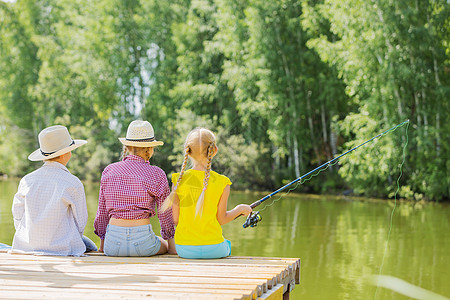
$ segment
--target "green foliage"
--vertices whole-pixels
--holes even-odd
[[[305,24],[311,31],[320,32],[315,21],[318,16],[327,20],[334,36],[324,35],[318,36],[308,41],[308,45],[317,51],[325,62],[337,68],[346,85],[346,92],[349,97],[358,107],[354,114],[349,115],[339,123],[342,132],[346,132],[347,140],[367,138],[409,118],[411,123],[409,151],[402,181],[409,191],[406,196],[418,199],[425,198],[438,200],[449,197],[447,165],[450,150],[443,140],[450,131],[446,119],[449,108],[448,93],[448,42],[448,31],[449,27],[448,18],[442,18],[445,13],[448,17],[449,7],[444,1],[433,2],[425,1],[420,7],[414,2],[380,0],[371,2],[354,0],[336,1],[328,0],[308,6],[309,17],[305,17]],[[400,147],[405,141],[401,139],[401,135],[397,133],[383,138],[382,145],[370,147],[358,156],[350,156],[348,165],[343,166],[340,173],[357,192],[369,195],[393,196],[391,180],[398,177],[398,170],[395,162],[400,160]],[[355,143],[348,143],[344,145],[350,146]]]
[[[100,127],[95,126],[94,122],[91,120],[82,125],[73,125],[69,116],[55,118],[55,123],[68,127],[70,133],[73,138],[88,140],[87,144],[73,151],[71,159],[68,166],[72,173],[81,178],[91,181],[99,181],[104,167],[113,161],[116,161],[121,153],[122,148],[120,143],[110,130],[105,130]]]
[[[31,134],[30,130],[20,128],[10,122],[1,122],[0,129],[0,174],[6,174],[10,176],[20,176],[24,172],[32,170],[27,160],[27,156],[29,155],[28,149],[31,149],[36,143],[36,138]],[[7,119],[0,107],[0,117],[3,121]]]
[[[234,187],[241,188],[262,188],[267,186],[268,175],[267,170],[271,168],[269,148],[268,145],[252,143],[247,143],[242,135],[233,135],[225,128],[221,126],[215,126],[207,116],[197,116],[186,109],[182,109],[177,112],[174,133],[172,154],[169,158],[175,171],[179,173],[184,156],[184,145],[185,139],[190,131],[197,127],[203,127],[211,129],[216,135],[219,151],[213,161],[212,167],[216,172],[227,174],[233,181]],[[273,180],[275,178],[268,178]]]
[[[365,140],[407,119],[411,120],[407,157],[401,182],[400,197],[439,200],[449,198],[449,154],[450,124],[447,119],[449,86],[449,4],[445,1],[409,1],[315,0],[235,1],[213,0],[137,1],[100,0],[92,3],[79,0],[0,2],[0,173],[19,177],[37,166],[25,159],[37,146],[37,134],[45,127],[56,124],[66,125],[74,137],[87,139],[89,143],[75,151],[68,168],[82,179],[98,180],[105,165],[119,159],[122,147],[117,138],[124,135],[129,122],[134,119],[147,119],[153,124],[157,138],[166,143],[155,152],[152,162],[170,174],[180,168],[184,139],[189,131],[198,126],[208,127],[217,133],[220,151],[214,162],[215,169],[228,175],[238,188],[272,189],[292,180]],[[327,193],[348,190],[368,196],[393,197],[405,136],[402,128],[365,146],[303,186],[301,191]]]
[[[398,167],[401,161],[403,145],[401,138],[404,137],[404,127],[395,130],[396,134],[391,133],[373,141],[362,148],[360,148],[347,157],[343,158],[339,172],[348,182],[351,182],[354,189],[357,194],[363,194],[367,196],[373,196],[382,197],[387,193],[392,196],[395,191],[396,187],[394,183],[400,173]],[[376,120],[371,119],[368,115],[350,114],[342,123],[342,135],[347,136],[353,132],[358,132],[360,138],[353,138],[351,141],[344,144],[345,149],[350,149],[362,143],[376,134],[373,133],[384,131]],[[385,187],[380,190],[380,186]]]

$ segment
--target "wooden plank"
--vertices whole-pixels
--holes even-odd
[[[161,283],[183,285],[183,279],[188,279],[192,284],[193,280],[192,277],[176,278],[159,273],[156,277],[151,274],[143,272],[140,274],[123,274],[119,271],[109,275],[108,270],[103,270],[102,272],[92,273],[95,269],[87,271],[83,271],[73,272],[69,270],[59,272],[55,270],[43,270],[39,268],[29,266],[23,269],[13,269],[9,270],[2,266],[0,269],[0,274],[3,279],[15,278],[25,280],[36,280],[40,281],[44,280],[53,282],[70,281],[69,282],[92,281],[97,282],[101,280],[116,284],[120,284],[123,282],[138,282],[145,286],[153,283],[154,286],[161,286]],[[211,274],[204,277],[199,277],[194,280],[195,284],[202,283],[216,289],[222,289],[223,284],[233,285],[240,284],[239,289],[251,291],[251,295],[255,297],[267,291],[267,282],[250,280],[243,278],[236,280],[233,278],[224,277],[219,281],[217,277],[211,277]],[[190,285],[188,281],[185,285]],[[171,279],[170,282],[165,282]],[[62,279],[60,281],[56,278]]]
[[[93,280],[91,283],[68,282],[67,280],[61,280],[58,282],[45,282],[36,277],[32,282],[28,280],[5,280],[6,287],[17,290],[32,290],[36,288],[42,289],[46,287],[49,291],[53,290],[66,291],[75,290],[79,291],[81,290],[90,291],[95,290],[100,291],[104,290],[112,294],[123,294],[130,291],[135,292],[149,293],[162,292],[177,294],[187,293],[199,295],[207,294],[208,295],[212,294],[227,295],[232,295],[233,297],[237,295],[244,296],[251,299],[256,299],[257,293],[254,289],[245,287],[240,289],[232,288],[227,289],[223,288],[219,289],[210,287],[210,288],[201,287],[183,286],[172,284],[168,286],[163,284],[155,285],[148,284],[141,282],[139,284],[107,284],[109,283],[99,284]]]
[[[200,269],[205,270],[218,269],[226,271],[230,271],[246,272],[248,271],[265,273],[270,272],[283,274],[289,272],[289,266],[258,266],[244,265],[246,266],[238,265],[207,265],[195,264],[183,265],[175,263],[171,264],[163,263],[154,263],[152,264],[118,264],[115,266],[119,268],[122,267],[129,268],[130,265],[134,268],[159,269],[181,270],[188,269],[195,270]],[[74,266],[81,267],[92,265],[106,267],[112,264],[104,264],[95,262],[89,263],[80,263],[69,261],[63,261],[61,262],[46,262],[45,265],[56,265],[68,267]],[[28,260],[29,261],[21,260],[0,260],[0,264],[6,266],[33,265],[42,265],[42,261]]]
[[[203,277],[199,276],[190,276],[182,272],[175,275],[174,273],[152,272],[154,273],[146,272],[136,272],[133,274],[125,274],[122,272],[118,272],[115,270],[103,269],[95,273],[88,270],[67,271],[62,271],[38,268],[29,266],[23,269],[5,269],[4,267],[0,267],[0,274],[3,278],[8,275],[22,274],[23,275],[32,276],[36,274],[48,274],[52,276],[62,276],[78,280],[96,280],[101,279],[116,280],[126,280],[128,281],[145,276],[146,282],[152,282],[156,283],[161,282],[170,282],[174,281],[179,282],[196,282],[214,284],[221,284],[228,283],[235,284],[237,283],[253,285],[260,288],[263,292],[267,290],[268,284],[266,279],[237,278],[233,277],[225,276],[220,277],[206,274]]]
[[[208,282],[199,283],[197,282],[190,283],[170,282],[148,282],[143,279],[139,280],[132,279],[126,280],[111,280],[107,278],[98,278],[94,280],[90,279],[77,279],[76,282],[63,278],[58,278],[42,275],[28,276],[24,274],[19,274],[15,275],[3,275],[0,279],[0,285],[13,286],[46,286],[62,288],[76,288],[80,287],[84,288],[115,289],[121,290],[125,289],[136,290],[151,290],[156,288],[158,290],[171,290],[176,291],[180,289],[188,289],[192,290],[197,289],[202,289],[206,291],[211,290],[217,290],[215,291],[225,290],[224,293],[231,291],[237,292],[242,291],[246,291],[254,297],[263,295],[263,290],[254,285],[224,282],[219,285]]]
[[[107,300],[116,299],[140,299],[144,298],[149,299],[164,300],[171,299],[180,300],[184,299],[203,300],[223,300],[242,299],[240,298],[235,298],[227,296],[210,296],[212,295],[204,296],[192,296],[169,294],[156,294],[140,296],[136,295],[131,296],[130,294],[125,295],[112,297],[106,293],[97,292],[95,293],[71,293],[69,297],[66,293],[63,297],[66,300],[94,299],[109,299]],[[2,291],[2,299],[19,299],[21,300],[25,299],[29,300],[34,299],[42,299],[61,300],[62,294],[60,293],[54,293],[35,291],[26,291],[26,298],[23,293],[18,293],[15,291]]]
[[[282,300],[283,298],[283,292],[284,288],[282,284],[279,284],[273,287],[273,288],[263,295],[257,298],[257,300]]]
[[[83,297],[88,298],[101,298],[105,295],[113,294],[112,298],[135,298],[146,297],[180,299],[253,299],[270,296],[276,298],[281,285],[281,293],[300,279],[300,260],[295,258],[231,257],[221,259],[203,260],[182,259],[175,255],[162,255],[150,257],[110,257],[99,254],[82,257],[41,256],[0,253],[0,289],[5,297],[14,298],[23,298],[22,288],[26,290],[26,298],[61,298],[61,291],[66,299]]]
[[[295,282],[296,284],[300,284],[300,277],[301,267],[301,263],[299,259],[298,262],[298,266],[296,270],[295,277]]]
[[[167,292],[153,291],[149,292],[145,291],[127,291],[119,292],[107,290],[99,291],[100,290],[78,289],[54,289],[35,287],[28,288],[22,287],[2,287],[1,295],[2,299],[73,299],[95,299],[99,298],[106,299],[116,299],[120,298],[127,299],[150,298],[163,299],[238,299],[249,300],[250,297],[239,294],[226,294],[228,295],[208,293],[202,294],[185,292],[181,293]]]
[[[268,274],[272,274],[276,276],[278,282],[290,274],[289,272],[289,268],[293,268],[293,266],[243,266],[219,266],[212,266],[196,264],[194,265],[184,265],[176,264],[172,265],[152,263],[150,268],[160,271],[164,271],[168,270],[173,271],[186,271],[186,266],[190,272],[202,272],[200,273],[211,271],[216,273],[218,272],[227,273],[231,272],[250,273],[254,275]],[[16,266],[24,264],[28,266],[33,265],[40,265],[42,261],[40,260],[30,259],[28,260],[14,260],[14,262],[10,260],[0,262],[3,266],[12,265]],[[65,268],[73,266],[79,266],[81,265],[88,266],[89,264],[85,262],[80,264],[75,261],[62,260],[60,264],[57,262],[48,263],[47,265],[60,265],[59,269],[63,267]],[[148,264],[139,264],[133,267],[133,272],[137,272],[138,270],[142,270],[142,266],[148,266]],[[115,265],[115,269],[119,270],[122,268],[129,268],[129,264],[123,264]],[[89,265],[97,264],[97,262],[93,262]],[[249,275],[245,277],[253,277]],[[146,267],[145,271],[149,270]]]
[[[89,282],[127,284],[139,284],[139,282],[144,282],[147,284],[164,284],[168,285],[173,284],[199,286],[209,286],[214,288],[219,287],[226,286],[261,287],[261,291],[263,292],[267,291],[267,287],[264,291],[263,285],[259,286],[260,281],[246,280],[236,280],[232,278],[228,278],[218,279],[213,277],[209,278],[192,279],[191,277],[164,277],[156,279],[154,278],[130,276],[118,277],[117,276],[111,277],[95,277],[97,278],[79,277],[75,278],[58,274],[59,278],[54,275],[56,274],[48,274],[48,278],[45,277],[44,272],[27,274],[23,272],[13,274],[1,274],[1,280],[27,280],[28,277],[37,277],[39,280],[56,283],[62,278],[68,278],[73,282]]]
[[[139,272],[135,272],[132,274],[122,274],[114,270],[100,270],[95,273],[96,269],[84,271],[80,270],[61,271],[53,269],[47,269],[43,272],[57,274],[60,276],[70,277],[74,279],[77,279],[81,277],[95,279],[99,277],[107,277],[104,275],[115,275],[124,278],[130,276],[152,276],[158,278],[162,278],[167,276],[172,277],[184,277],[189,276],[195,278],[224,278],[243,279],[247,278],[263,280],[267,281],[268,288],[271,288],[271,286],[276,284],[277,280],[271,275],[257,275],[235,274],[231,273],[229,274],[218,272],[212,272],[207,274],[193,273],[182,271],[165,271],[151,270]],[[1,267],[0,270],[0,274],[7,274],[24,272],[24,270],[8,269]],[[33,271],[36,275],[44,271],[38,267],[34,268],[30,266],[29,271]]]
[[[180,264],[213,264],[218,265],[237,264],[260,265],[268,266],[269,265],[282,265],[298,263],[301,260],[294,258],[270,258],[238,257],[229,257],[218,259],[206,259],[202,260],[198,259],[196,260],[179,258],[177,255],[160,255],[149,257],[124,257],[96,256],[74,257],[52,256],[23,255],[21,254],[10,254],[0,253],[0,259],[7,257],[7,259],[24,259],[24,257],[28,257],[31,259],[42,261],[58,261],[62,260],[102,262],[126,263],[131,264],[131,263],[144,264],[151,264],[157,262],[176,262]]]
[[[143,280],[124,280],[123,282],[117,281],[109,281],[108,279],[84,280],[80,279],[75,282],[66,279],[46,278],[41,278],[40,276],[28,277],[23,277],[23,275],[9,275],[1,277],[0,281],[2,285],[22,285],[31,286],[35,284],[35,283],[40,286],[65,287],[79,286],[83,285],[91,287],[104,287],[108,286],[114,289],[119,289],[128,288],[137,290],[143,286],[152,288],[155,287],[181,287],[186,288],[188,287],[210,289],[219,289],[235,290],[239,289],[244,290],[256,290],[253,285],[238,284],[228,283],[224,283],[219,286],[215,286],[208,283],[187,283],[165,282],[147,282]]]
[[[263,264],[255,264],[255,265],[244,263],[246,264],[213,264],[212,262],[202,263],[196,261],[196,263],[182,263],[178,262],[170,263],[151,261],[150,263],[144,262],[146,261],[140,263],[131,261],[127,258],[123,258],[118,262],[111,262],[94,260],[90,261],[73,259],[74,260],[63,260],[59,259],[51,260],[39,258],[34,257],[29,259],[14,259],[15,255],[11,255],[12,259],[11,258],[4,260],[0,258],[0,262],[6,263],[13,261],[38,261],[40,262],[45,261],[49,261],[55,263],[64,262],[68,262],[77,264],[90,263],[102,264],[113,263],[122,264],[126,265],[131,264],[148,265],[148,264],[161,266],[168,265],[175,265],[179,267],[184,266],[194,267],[197,266],[205,267],[211,265],[214,267],[233,267],[249,268],[261,270],[273,269],[278,272],[277,268],[284,269],[288,269],[291,265],[293,269],[297,267],[295,264],[288,265],[284,264],[275,265]]]
[[[56,257],[56,261],[69,261],[73,263],[98,263],[96,264],[105,263],[117,263],[126,265],[131,264],[147,265],[148,264],[156,265],[155,261],[152,257],[151,263],[142,258],[118,258],[102,257],[107,259],[110,261],[94,260],[86,260],[86,258],[71,258],[63,257],[65,258]],[[263,264],[255,265],[251,265],[252,261],[255,264],[255,260],[248,261],[238,264],[231,264],[223,263],[214,265],[214,268],[224,265],[229,267],[240,266],[251,268],[254,273],[258,273],[261,269],[268,270],[275,265],[264,265],[264,260],[259,259]],[[200,266],[202,267],[215,263],[215,262],[209,260],[204,262],[200,260],[186,260],[180,259],[185,262],[179,264],[179,257],[176,261],[177,266],[189,266],[190,270],[194,266]],[[299,283],[300,273],[299,260],[295,259],[290,260],[295,262],[287,267],[285,264],[280,266],[283,268],[290,267],[294,269],[296,282]],[[31,261],[51,261],[53,257],[29,256]],[[284,275],[284,271],[275,269],[274,271],[283,275],[277,276],[276,282],[281,280],[287,275]],[[168,264],[166,259],[159,264]],[[18,255],[10,255],[10,257],[14,257]],[[184,263],[187,261],[196,263]],[[173,262],[173,258],[168,258]],[[278,260],[277,265],[281,264]],[[239,270],[243,272],[247,270]],[[0,257],[0,263],[2,258]]]

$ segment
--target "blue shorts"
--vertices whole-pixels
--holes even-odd
[[[226,257],[231,255],[231,242],[225,239],[225,241],[219,244],[207,245],[199,245],[195,246],[189,245],[180,245],[176,244],[176,250],[179,256],[183,258],[194,259],[209,259]]]
[[[10,248],[12,247],[6,244],[0,243],[0,250],[5,250],[3,251],[8,250],[12,249]]]
[[[104,253],[108,256],[153,256],[160,250],[161,242],[154,233],[150,224],[133,227],[127,227],[117,226],[108,224],[104,242]]]
[[[96,245],[92,240],[87,237],[83,235],[82,238],[83,241],[86,247],[86,251],[84,252],[96,251],[98,250]]]

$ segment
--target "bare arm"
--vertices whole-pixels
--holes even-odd
[[[168,253],[171,254],[175,254],[175,255],[177,254],[175,245],[174,238],[167,240],[168,244]]]
[[[236,207],[229,211],[227,211],[227,203],[230,191],[230,187],[228,184],[224,189],[224,190],[219,201],[217,213],[217,219],[220,225],[223,225],[228,223],[233,220],[237,217],[241,215],[245,215],[245,216],[249,215],[252,210],[250,206],[249,205],[241,204],[237,205]]]
[[[98,252],[104,252],[104,239],[101,239],[100,244],[100,248],[99,246]]]

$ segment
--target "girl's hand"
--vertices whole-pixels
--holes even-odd
[[[241,214],[245,216],[247,216],[252,212],[252,208],[249,206],[251,205],[241,204],[237,206],[236,207],[236,208],[240,213]]]
[[[98,252],[99,252],[103,253],[104,251],[104,240],[101,240],[99,250],[98,248]]]
[[[174,243],[174,238],[168,240],[168,254],[172,254],[176,255],[177,254],[176,250],[175,241]]]

